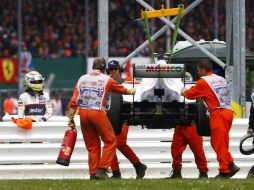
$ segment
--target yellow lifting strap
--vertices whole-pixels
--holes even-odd
[[[179,14],[179,8],[164,9],[164,5],[163,4],[160,10],[149,11],[145,11],[141,10],[141,19],[144,19],[144,13],[142,12],[146,12],[146,15],[149,20],[149,18],[164,17],[171,16],[175,16]],[[182,15],[184,15],[185,11],[183,7],[182,11]]]

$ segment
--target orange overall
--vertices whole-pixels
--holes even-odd
[[[137,156],[129,146],[127,143],[127,138],[129,126],[125,123],[123,126],[121,134],[116,136],[117,140],[117,149],[133,164],[135,164],[139,162],[139,158]],[[111,164],[111,167],[112,171],[120,171],[117,155],[115,153],[113,160]]]
[[[171,152],[173,160],[172,165],[173,170],[181,170],[182,166],[182,154],[188,144],[193,153],[195,158],[196,163],[200,173],[203,172],[207,172],[208,170],[207,166],[207,162],[203,147],[203,141],[202,137],[197,134],[196,128],[195,124],[193,124],[189,126],[176,126],[175,130],[174,131],[173,139],[171,147]]]
[[[219,163],[219,168],[220,172],[226,173],[230,173],[229,165],[233,160],[233,159],[229,150],[229,132],[232,124],[233,118],[233,113],[231,109],[225,108],[220,107],[220,103],[216,94],[208,83],[202,78],[197,81],[196,85],[191,88],[183,93],[184,96],[190,99],[202,98],[208,107],[210,114],[211,139],[210,140],[212,146],[217,155],[217,159]],[[208,72],[207,76],[215,75],[211,72]]]
[[[104,169],[108,169],[111,164],[114,155],[116,150],[116,138],[111,124],[107,116],[104,108],[98,106],[104,106],[106,103],[106,96],[108,92],[111,92],[125,94],[127,93],[127,89],[115,81],[111,78],[107,78],[103,74],[96,70],[92,72],[90,77],[94,77],[92,81],[88,80],[89,74],[83,76],[83,80],[80,79],[78,83],[75,88],[71,102],[70,107],[75,108],[80,107],[80,112],[79,110],[81,128],[85,144],[88,151],[89,165],[89,174],[95,174],[98,168]],[[93,101],[94,99],[100,93],[102,100],[102,105],[94,104],[93,105],[97,106],[101,109],[85,108],[84,104],[78,102],[80,102],[89,100]],[[95,94],[94,91],[88,96],[85,93],[82,97],[80,94],[88,85],[89,86],[88,91],[89,92],[91,84],[96,90],[98,89]],[[104,146],[101,155],[101,144],[100,137],[103,142]],[[105,78],[106,84],[103,83]],[[102,84],[105,84],[104,88]]]

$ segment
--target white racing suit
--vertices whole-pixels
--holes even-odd
[[[36,92],[29,89],[28,90],[20,95],[18,102],[18,118],[23,118],[26,116],[30,117],[34,120],[32,121],[47,121],[48,118],[52,116],[52,102],[50,99],[48,92],[44,91],[42,91]]]

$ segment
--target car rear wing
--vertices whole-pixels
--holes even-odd
[[[183,64],[134,64],[133,67],[133,77],[148,78],[184,78],[185,76],[185,65]]]

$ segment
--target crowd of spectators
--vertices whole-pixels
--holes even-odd
[[[87,0],[27,0],[23,0],[22,3],[22,49],[30,51],[34,57],[53,58],[63,57],[90,56],[97,56],[98,43],[97,34],[97,22],[98,18],[97,13],[97,0],[89,0],[89,20],[87,24],[85,21],[85,1]],[[140,12],[143,7],[135,1],[109,0],[109,56],[126,56],[141,44],[147,39],[143,20],[135,21],[140,16]],[[18,1],[1,0],[0,7],[0,57],[10,57],[17,56],[18,48],[18,32],[17,28],[18,16]],[[205,40],[212,40],[215,38],[214,27],[214,1],[210,0],[204,0],[201,4],[181,20],[181,29],[196,40],[204,39]],[[246,49],[254,51],[253,35],[254,29],[254,19],[253,14],[254,2],[251,0],[246,0],[246,43]],[[219,25],[218,36],[219,40],[225,41],[225,37],[226,19],[225,0],[219,0],[218,9],[218,21]],[[166,38],[167,34],[164,34],[154,42],[154,46],[155,52],[161,52],[166,51]],[[158,19],[149,20],[152,35],[165,24]],[[160,10],[162,2],[165,6],[165,0],[153,0],[145,1]],[[144,55],[149,55],[149,49],[148,47],[139,54]],[[178,0],[171,0],[171,7],[176,7]],[[85,36],[86,26],[89,30],[89,39],[87,40]],[[190,4],[195,0],[184,0],[185,6]]]

